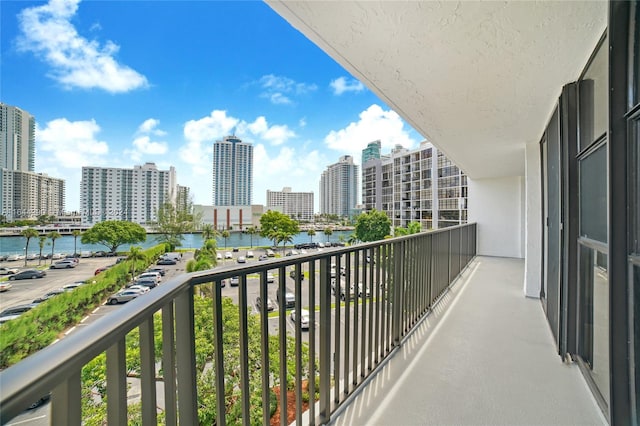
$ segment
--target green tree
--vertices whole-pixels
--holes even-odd
[[[384,239],[386,236],[390,235],[391,227],[391,222],[388,216],[384,212],[374,209],[370,211],[362,213],[356,218],[355,233],[358,240],[365,242],[376,241]]]
[[[281,242],[299,233],[299,224],[288,216],[277,211],[273,211],[269,210],[260,217],[260,235],[263,237],[273,241],[275,246],[276,246]]]
[[[51,251],[52,256],[51,259],[51,265],[53,262],[53,258],[55,247],[55,240],[61,237],[62,235],[57,231],[52,231],[46,234],[49,239],[51,239],[52,250]]]
[[[217,231],[213,226],[209,224],[204,224],[201,229],[203,242],[216,237],[218,236],[218,232]]]
[[[33,228],[28,228],[23,230],[19,233],[26,239],[25,246],[25,260],[24,265],[26,268],[27,264],[27,259],[28,249],[31,237],[32,238],[36,238],[39,234],[37,230]]]
[[[141,247],[135,246],[131,246],[127,259],[131,264],[131,274],[133,278],[136,274],[137,264],[140,262],[146,262],[147,258],[144,252]]]
[[[38,216],[36,220],[39,225],[44,225],[48,223],[50,219],[48,215],[44,214],[46,215],[42,215]]]
[[[172,249],[182,245],[182,241],[185,233],[193,232],[200,220],[190,213],[191,208],[183,209],[177,208],[172,202],[164,202],[156,212],[156,221],[152,223],[153,230],[158,233],[157,240],[161,242],[168,243]]]
[[[227,240],[230,236],[230,232],[227,230],[225,230],[221,232],[221,236],[224,240],[225,250],[227,247]]]
[[[42,252],[46,242],[47,238],[46,236],[39,236],[39,260],[38,265],[41,265],[42,256]]]
[[[412,221],[407,225],[406,229],[405,227],[398,227],[394,228],[394,235],[397,236],[401,236],[413,234],[421,232],[421,226],[420,222]]]
[[[77,255],[77,238],[82,235],[82,231],[78,230],[74,230],[72,231],[72,235],[74,238],[74,256]]]
[[[84,244],[100,244],[108,248],[110,252],[116,252],[119,246],[126,244],[135,244],[146,240],[146,231],[140,225],[131,222],[111,220],[100,222],[96,224],[82,234],[81,241]]]
[[[327,237],[327,242],[331,241],[330,240],[330,237],[333,233],[333,229],[330,227],[326,227],[323,231],[323,232]]]
[[[250,235],[251,249],[253,246],[253,239],[254,235],[260,234],[258,228],[254,226],[251,226],[247,228],[245,232]]]
[[[307,232],[307,234],[310,238],[310,242],[313,243],[313,238],[316,234],[315,230],[313,229],[309,229]]]

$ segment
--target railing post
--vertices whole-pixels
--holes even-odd
[[[142,424],[151,426],[157,424],[156,391],[155,354],[153,316],[153,315],[144,320],[139,327],[140,356],[141,366],[141,391],[142,413]]]
[[[173,302],[162,308],[162,339],[163,351],[162,356],[164,383],[165,413],[165,422],[166,426],[177,426],[176,374],[174,332],[174,309]]]
[[[64,381],[54,388],[52,395],[51,416],[51,425],[81,426],[81,373],[79,369]]]
[[[125,340],[121,339],[106,350],[106,371],[107,387],[106,391],[107,397],[107,424],[126,424],[127,420],[127,402],[126,393],[127,393],[126,372]]]
[[[183,425],[193,425],[198,424],[196,383],[195,354],[194,308],[193,303],[193,287],[189,286],[186,290],[176,297],[175,302],[176,330],[176,351],[177,377],[179,424]]]
[[[401,255],[403,248],[403,242],[395,242],[393,245],[393,275],[392,286],[393,295],[391,308],[392,310],[392,338],[393,346],[399,346],[400,342],[401,332],[402,294],[401,288],[402,284],[402,266],[403,258]]]
[[[324,257],[320,259],[320,274],[319,301],[320,305],[319,336],[319,359],[320,381],[319,409],[320,423],[325,424],[329,422],[331,410],[331,402],[330,393],[331,379],[330,375],[331,369],[331,346],[330,339],[331,335],[330,296],[330,266],[328,257]]]

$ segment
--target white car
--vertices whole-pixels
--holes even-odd
[[[246,258],[254,258],[254,254],[253,251],[247,251],[246,256]]]
[[[218,260],[222,260],[223,258],[222,254],[221,253],[217,253],[216,255],[216,259]]]
[[[225,255],[225,259],[232,259],[233,257],[231,252],[226,252]]]
[[[149,278],[155,278],[156,282],[156,283],[160,283],[162,280],[161,273],[159,272],[144,272],[136,277],[136,281],[140,279]]]
[[[54,263],[49,267],[52,269],[59,269],[74,268],[76,267],[78,263],[72,259],[65,259],[67,260],[62,260]]]
[[[300,325],[301,329],[309,329],[309,314],[308,310],[304,309],[301,309],[300,314]],[[295,323],[296,323],[296,317],[297,319],[296,311],[292,309],[290,316],[291,320]]]
[[[12,284],[7,282],[0,282],[0,292],[4,292],[10,290],[12,286]]]
[[[150,288],[146,286],[142,285],[133,285],[129,287],[126,289],[133,291],[137,291],[141,294],[144,294],[150,291]]]
[[[0,267],[0,275],[10,275],[18,273],[19,270],[16,268],[14,268]]]

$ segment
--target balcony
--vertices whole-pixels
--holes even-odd
[[[216,424],[249,423],[251,405],[262,406],[261,424],[269,424],[273,390],[280,389],[280,407],[287,406],[287,382],[295,395],[302,395],[305,384],[310,395],[317,395],[316,402],[303,409],[303,398],[295,397],[295,424],[420,424],[495,424],[605,424],[576,367],[563,363],[556,353],[539,301],[522,297],[523,261],[475,256],[476,225],[465,225],[437,231],[288,258],[184,275],[123,306],[121,310],[64,339],[0,373],[2,387],[0,423],[5,424],[32,402],[51,391],[50,424],[80,425],[83,421],[81,406],[81,369],[97,355],[106,352],[106,416],[109,424],[127,424],[127,361],[125,357],[126,334],[139,329],[141,409],[142,424],[157,425],[160,405],[166,424],[197,424],[203,370],[213,371],[210,388],[227,390],[207,400],[217,406]],[[258,313],[260,354],[248,352],[250,340],[248,286],[250,277],[258,276],[259,293],[264,301],[268,292],[267,272],[277,270],[276,286],[280,302],[276,331],[270,327],[265,303]],[[239,317],[239,331],[223,330],[223,315],[230,306],[222,301],[220,285],[209,285],[239,275],[238,305],[231,308]],[[287,286],[295,293],[294,310],[309,307],[309,331],[303,331],[300,322],[292,323],[283,306]],[[195,338],[204,329],[212,330],[213,351],[205,364],[196,355]],[[207,319],[194,319],[194,304],[209,303]],[[279,344],[279,368],[273,368],[274,359],[268,356],[275,335]],[[236,389],[228,389],[229,371],[240,377]],[[233,333],[240,345],[230,348],[222,343]],[[154,321],[163,328],[161,341],[154,341]],[[213,291],[207,299],[199,295],[206,287]],[[293,361],[295,375],[284,366]],[[234,420],[225,418],[231,411],[236,413]],[[345,276],[335,274],[345,268]]]

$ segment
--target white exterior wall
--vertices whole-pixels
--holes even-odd
[[[541,289],[542,257],[542,216],[541,211],[542,207],[541,178],[540,172],[541,168],[540,161],[540,147],[538,143],[526,144],[526,160],[525,166],[526,174],[526,192],[525,229],[525,239],[526,243],[525,252],[525,265],[524,292],[526,296],[531,297],[539,298]]]
[[[504,178],[469,180],[468,185],[468,196],[469,202],[468,211],[469,217],[468,222],[477,222],[477,253],[481,255],[520,258],[525,256],[522,225],[523,221],[523,199],[524,195],[522,177],[517,176]]]

